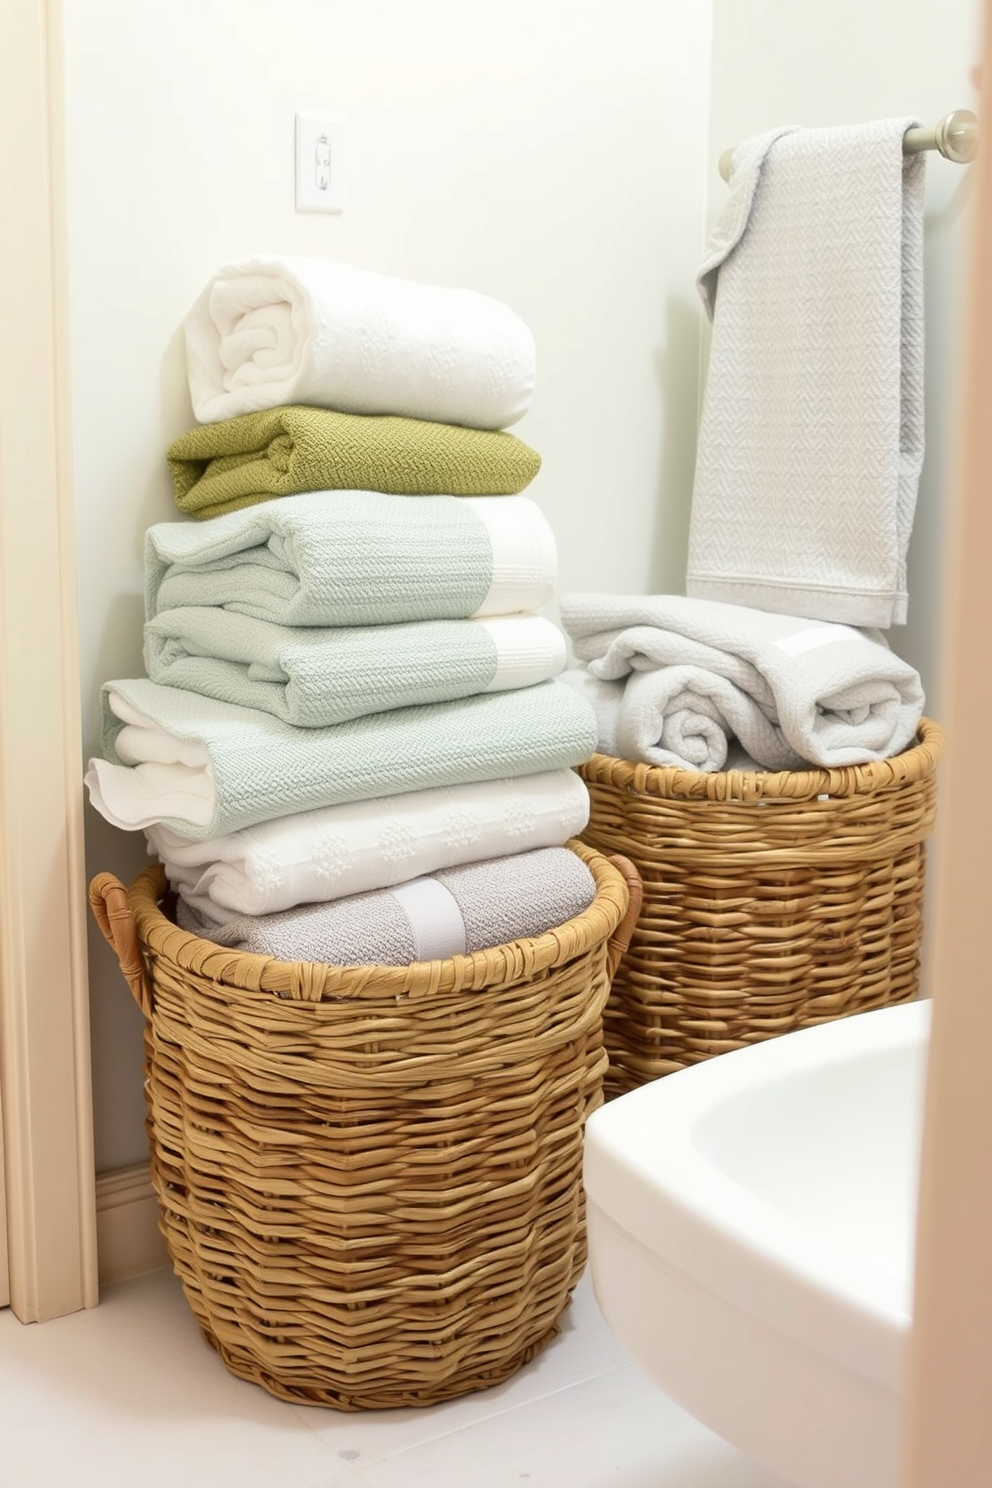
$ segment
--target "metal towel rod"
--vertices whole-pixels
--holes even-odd
[[[973,112],[967,109],[957,109],[947,114],[933,128],[915,127],[908,130],[903,139],[904,150],[909,154],[935,150],[952,162],[963,164],[971,162],[977,154],[979,138],[979,120]],[[729,180],[733,149],[727,149],[719,159],[719,171],[724,180]]]

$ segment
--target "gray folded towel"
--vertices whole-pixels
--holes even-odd
[[[712,726],[718,721],[765,769],[794,769],[809,763],[834,768],[893,756],[912,743],[923,710],[923,691],[917,671],[891,651],[879,633],[682,596],[563,595],[560,616],[577,655],[598,678],[611,683],[628,679],[618,706],[615,735],[621,756],[712,770],[724,768]],[[680,750],[673,738],[693,711],[697,714],[693,750]]]
[[[699,276],[700,291],[713,321],[713,337],[699,437],[687,570],[688,595],[852,625],[885,627],[906,622],[906,558],[923,456],[923,229],[924,155],[904,156],[902,138],[912,118],[824,129],[780,130],[743,143],[735,150],[726,207],[713,232]]]
[[[521,938],[537,936],[583,912],[593,901],[596,886],[588,868],[574,852],[559,846],[451,868],[389,888],[262,916],[238,916],[217,925],[207,921],[179,897],[176,918],[181,928],[222,945],[284,961],[308,961],[344,965],[399,965],[471,953]]]

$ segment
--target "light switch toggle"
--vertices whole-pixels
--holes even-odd
[[[295,150],[296,210],[338,213],[343,212],[345,200],[344,116],[340,113],[296,113]]]

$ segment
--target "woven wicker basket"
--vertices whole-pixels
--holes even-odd
[[[833,770],[704,773],[633,763],[598,754],[579,770],[591,793],[591,818],[583,840],[603,851],[624,853],[635,863],[644,884],[643,907],[628,950],[622,959],[604,1016],[604,1035],[611,1063],[604,1086],[608,1098],[691,1063],[791,1030],[912,998],[918,990],[924,872],[924,839],[932,832],[935,815],[935,766],[944,745],[940,727],[923,719],[916,746],[884,762]]]
[[[468,956],[398,968],[289,964],[227,950],[179,930],[163,912],[164,874],[149,868],[126,890],[110,873],[97,876],[89,889],[94,912],[146,1017],[146,1090],[153,1179],[169,1254],[203,1332],[230,1370],[286,1400],[351,1409],[426,1405],[499,1383],[553,1338],[585,1259],[581,1156],[584,1119],[602,1100],[602,1015],[611,976],[636,918],[640,886],[634,868],[573,843],[596,879],[597,894],[588,911],[544,935]]]

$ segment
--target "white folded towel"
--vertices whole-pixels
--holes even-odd
[[[780,131],[746,141],[734,153],[728,201],[710,240],[697,282],[714,324],[691,511],[686,593],[787,614],[877,628],[906,622],[906,558],[923,455],[923,229],[924,155],[903,155],[902,136],[915,121],[905,117],[853,127]]]
[[[257,255],[222,267],[213,275],[191,309],[185,323],[188,377],[195,416],[204,423],[287,404],[309,404],[357,414],[388,414],[497,430],[517,422],[528,409],[535,382],[535,339],[522,319],[505,304],[475,291],[410,282],[331,260]]]
[[[444,788],[435,788],[292,814],[220,837],[195,842],[161,825],[145,829],[150,851],[162,861],[169,881],[207,923],[221,923],[234,914],[266,915],[305,903],[324,902],[393,885],[449,867],[542,847],[560,846],[584,830],[590,813],[587,786],[572,769],[563,769],[509,779],[503,778]]]
[[[922,714],[924,695],[917,671],[890,650],[881,634],[716,602],[677,596],[570,595],[561,599],[561,618],[578,658],[599,678],[613,682],[637,674],[656,674],[652,679],[626,683],[616,725],[619,752],[626,757],[649,758],[648,748],[677,753],[665,735],[669,714],[696,710],[695,749],[673,760],[654,758],[655,763],[680,763],[704,769],[722,769],[712,727],[717,720],[761,766],[773,769],[853,765],[892,756],[911,744]],[[673,730],[693,721],[684,717],[672,721]]]
[[[264,916],[239,916],[217,925],[205,921],[181,896],[177,905],[177,924],[191,933],[237,949],[282,960],[352,965],[401,965],[465,955],[528,937],[539,936],[584,912],[595,898],[595,881],[583,860],[565,847],[552,847],[459,866],[369,893],[350,896],[333,903],[311,903]]]

